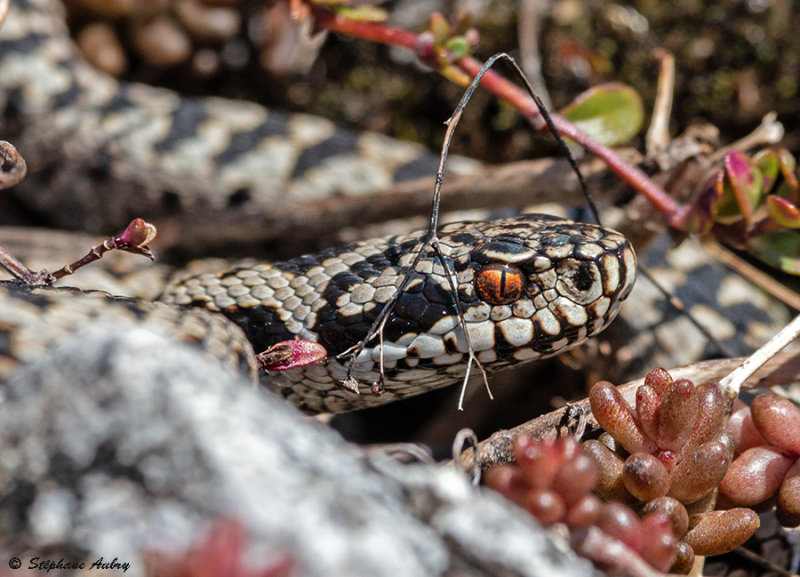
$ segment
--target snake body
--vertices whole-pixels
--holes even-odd
[[[635,279],[636,259],[628,240],[610,229],[539,215],[527,215],[484,223],[453,223],[439,229],[440,244],[446,263],[432,257],[419,261],[409,286],[401,293],[383,330],[382,342],[373,342],[356,357],[353,375],[360,383],[360,396],[340,387],[347,375],[346,362],[336,358],[366,337],[371,324],[401,284],[424,240],[422,233],[370,240],[281,263],[235,268],[227,272],[190,277],[169,289],[162,300],[178,305],[197,306],[221,312],[242,328],[258,352],[276,343],[297,338],[319,342],[328,350],[328,361],[269,375],[268,384],[307,412],[342,411],[381,404],[460,381],[464,377],[469,349],[464,330],[478,359],[488,372],[566,351],[606,328],[631,290]],[[465,327],[461,324],[446,270],[454,275]],[[370,385],[379,380],[382,359],[385,391],[379,396],[369,393]]]
[[[240,360],[248,348],[239,337],[243,332],[257,353],[278,342],[300,338],[321,343],[328,353],[328,361],[265,376],[265,383],[308,412],[351,410],[381,404],[460,381],[465,375],[469,345],[488,372],[568,350],[606,327],[635,281],[635,257],[629,243],[615,231],[538,214],[491,222],[446,224],[438,233],[445,264],[428,254],[416,265],[411,283],[399,297],[382,333],[383,342],[371,341],[354,360],[353,371],[362,395],[341,389],[348,359],[337,357],[367,336],[370,325],[400,285],[423,241],[423,233],[366,241],[280,263],[240,267],[223,273],[190,277],[173,284],[161,298],[165,303],[220,312],[240,328],[222,329],[203,312],[166,313],[162,304],[123,302],[95,295],[84,304],[76,304],[77,294],[9,287],[0,302],[8,312],[2,331],[7,366],[22,356],[17,349],[50,326],[71,318],[77,331],[87,318],[103,316],[113,306],[121,307],[119,316],[175,327],[179,339],[204,342],[203,331],[227,335],[236,345],[233,353],[214,353],[223,358]],[[362,195],[432,168],[435,161],[420,148],[372,134],[356,135],[336,129],[329,121],[302,115],[282,115],[251,104],[211,98],[185,99],[169,91],[116,81],[95,71],[79,57],[64,25],[61,4],[55,0],[16,0],[0,32],[0,107],[4,136],[17,144],[32,170],[18,195],[58,224],[96,231],[122,226],[131,216],[148,216],[188,244],[204,232],[221,233],[219,225],[226,219],[242,237],[260,239],[292,229],[305,204],[334,195]],[[383,395],[369,394],[370,385],[379,378],[381,362],[385,378]],[[458,300],[451,289],[448,269],[456,281]]]
[[[186,98],[168,90],[135,83],[120,82],[94,69],[81,57],[68,33],[60,0],[15,0],[0,32],[0,133],[20,150],[30,168],[28,177],[14,192],[20,200],[59,227],[109,234],[121,229],[135,216],[156,221],[163,239],[184,247],[197,247],[208,237],[227,236],[226,242],[253,242],[285,237],[302,226],[306,230],[321,226],[343,224],[326,203],[331,198],[355,200],[381,192],[397,182],[434,174],[438,159],[417,144],[401,142],[376,133],[353,133],[319,117],[273,111],[253,103],[216,98]],[[476,163],[454,157],[448,166],[451,172],[468,171]]]
[[[190,344],[220,363],[230,371],[253,379],[256,373],[253,350],[249,342],[239,329],[220,315],[200,310],[185,310],[160,303],[110,295],[102,291],[83,291],[69,287],[59,288],[28,287],[19,281],[0,281],[0,382],[5,381],[24,365],[34,363],[48,355],[53,349],[68,341],[81,342],[85,334],[99,325],[114,324],[116,331],[133,331],[146,327],[143,336],[153,334]]]

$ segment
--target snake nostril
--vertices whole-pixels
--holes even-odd
[[[566,259],[557,265],[558,280],[556,284],[556,288],[560,294],[580,304],[587,304],[593,302],[602,296],[603,290],[603,278],[596,264],[591,261],[582,261],[574,259]]]
[[[475,288],[479,298],[490,304],[499,305],[509,304],[517,300],[525,293],[526,281],[522,272],[519,268],[506,264],[494,263],[485,266],[478,270],[475,276]]]

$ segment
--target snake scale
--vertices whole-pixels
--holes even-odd
[[[320,342],[328,352],[327,361],[264,376],[265,383],[307,412],[340,412],[388,402],[463,380],[470,346],[487,372],[565,351],[605,328],[631,290],[637,262],[629,242],[613,230],[541,215],[525,215],[497,221],[447,224],[438,233],[443,259],[427,255],[417,264],[382,333],[356,356],[352,370],[361,390],[360,396],[339,386],[346,375],[346,359],[336,358],[359,342],[403,280],[424,240],[424,232],[370,240],[278,263],[241,266],[222,273],[191,276],[172,284],[157,303],[4,284],[0,298],[0,367],[7,374],[92,319],[112,313],[132,324],[145,320],[188,341],[203,343],[227,365],[249,373],[254,369],[249,357],[277,342],[299,338]],[[228,212],[246,233],[250,216],[269,206],[297,206],[321,194],[361,194],[430,168],[430,158],[413,145],[394,149],[396,143],[375,135],[358,136],[336,130],[329,122],[306,116],[284,116],[250,104],[214,99],[183,99],[165,90],[117,82],[93,70],[79,57],[66,32],[59,3],[54,0],[17,0],[0,32],[0,101],[4,136],[17,144],[33,170],[18,194],[34,208],[52,215],[54,223],[103,230],[118,226],[132,216],[149,216],[157,223],[177,207],[215,216]],[[383,395],[370,394],[370,385],[379,378],[383,364]]]

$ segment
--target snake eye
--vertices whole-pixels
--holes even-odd
[[[521,297],[525,291],[526,285],[526,280],[522,272],[516,267],[505,264],[494,263],[484,266],[478,270],[475,276],[475,287],[478,297],[490,304],[499,305],[512,303]]]

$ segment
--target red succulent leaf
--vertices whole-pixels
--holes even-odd
[[[684,232],[694,234],[706,234],[710,231],[717,217],[718,212],[724,189],[724,173],[721,169],[715,173],[704,182],[699,192],[683,216],[683,221],[681,228]]]
[[[752,506],[762,502],[774,495],[780,486],[787,472],[794,462],[792,458],[785,456],[779,449],[768,446],[752,447],[744,452],[733,461],[719,485],[720,493],[733,504],[746,507]]]
[[[731,551],[739,547],[753,535],[760,525],[758,515],[750,509],[744,508],[736,508],[723,511],[713,511],[696,515],[692,519],[691,523],[693,526],[685,537],[685,541],[691,546],[696,555],[705,556],[720,555]]]
[[[671,472],[670,478],[669,495],[686,504],[693,503],[701,499],[707,495],[720,483],[729,467],[733,456],[732,444],[725,438],[704,443],[697,447],[682,459]]]
[[[738,210],[745,222],[749,224],[753,221],[753,215],[759,203],[763,193],[761,172],[755,167],[744,153],[737,151],[730,151],[725,158],[725,170],[738,205]],[[724,212],[721,206],[719,216]]]
[[[658,512],[667,516],[670,522],[674,535],[681,539],[688,529],[689,517],[686,508],[675,498],[664,496],[650,501],[644,505],[640,512],[641,514],[645,515],[652,512]]]
[[[646,502],[666,495],[670,487],[670,476],[665,466],[654,455],[647,453],[634,453],[625,462],[623,473],[623,482],[630,493],[640,501]]]
[[[623,398],[614,385],[606,381],[601,381],[592,386],[589,395],[590,405],[593,414],[602,428],[630,453],[643,452],[653,453],[657,448],[654,442],[645,436],[637,422],[637,418],[633,410]]]
[[[608,501],[621,501],[632,502],[633,500],[623,483],[623,477],[624,463],[623,459],[598,440],[590,439],[583,443],[583,451],[593,459],[598,468],[598,476],[595,492]]]
[[[652,512],[645,515],[642,519],[642,531],[646,536],[639,553],[641,557],[658,570],[662,572],[668,571],[676,560],[678,552],[677,547],[678,540],[672,530],[672,525],[668,516],[660,512]]]
[[[694,393],[699,406],[697,416],[692,429],[681,448],[681,453],[685,454],[702,444],[715,438],[723,430],[728,408],[728,403],[716,384],[707,383],[696,387]]]
[[[742,220],[748,225],[752,223],[755,210],[760,202],[762,194],[762,177],[759,169],[754,166],[746,155],[738,151],[731,151],[725,156],[724,163],[725,167],[721,195],[715,206],[715,221],[724,224],[730,224]]]
[[[800,456],[800,408],[787,398],[778,396],[770,393],[765,393],[755,398],[751,406],[751,410],[753,422],[758,430],[769,443],[795,456]]]
[[[635,406],[639,424],[646,435],[652,439],[657,439],[658,424],[663,397],[655,388],[645,383],[636,389],[635,402]]]
[[[770,195],[766,197],[766,204],[771,218],[775,220],[779,225],[786,228],[795,229],[800,228],[800,209],[794,204],[788,200],[776,195]]]
[[[764,438],[753,423],[750,406],[744,404],[741,400],[737,399],[734,404],[734,411],[730,417],[726,425],[726,429],[733,438],[735,445],[735,452],[736,456],[750,448],[757,446],[770,444]]]
[[[697,419],[700,408],[700,400],[693,383],[685,379],[681,379],[670,384],[665,390],[657,424],[655,439],[660,448],[675,451],[681,448],[689,435]]]
[[[785,526],[796,527],[800,524],[800,460],[798,460],[792,466],[786,474],[779,491],[778,498],[777,512],[779,521]]]

